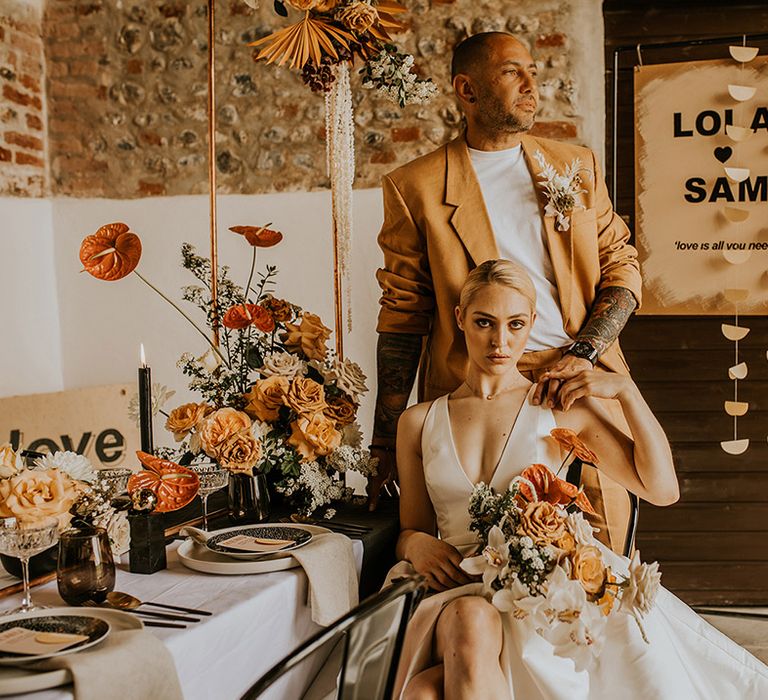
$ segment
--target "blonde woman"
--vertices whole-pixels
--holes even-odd
[[[549,643],[526,623],[501,614],[482,596],[482,587],[459,567],[464,556],[476,549],[477,541],[469,529],[468,501],[474,485],[482,481],[500,492],[528,465],[539,462],[555,468],[561,461],[560,449],[547,435],[556,426],[574,429],[598,456],[601,470],[628,490],[654,505],[669,505],[678,499],[678,485],[666,436],[630,377],[599,371],[587,371],[566,381],[561,390],[562,412],[532,404],[533,386],[516,368],[535,318],[535,290],[525,270],[510,261],[491,259],[473,270],[464,285],[455,319],[464,336],[470,361],[466,381],[453,393],[406,410],[398,424],[397,459],[401,476],[400,533],[396,552],[402,561],[391,574],[413,569],[424,576],[436,594],[421,604],[409,628],[396,690],[407,700],[463,699],[468,700],[571,700],[612,697],[620,687],[622,698],[768,698],[768,669],[705,622],[663,588],[647,620],[648,646],[624,614],[607,618],[605,650],[589,670],[576,672],[571,660],[555,656]],[[632,436],[626,434],[611,422],[609,402],[618,401]],[[627,560],[605,549],[604,555],[615,571],[626,570]]]

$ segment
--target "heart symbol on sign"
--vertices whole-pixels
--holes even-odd
[[[718,147],[714,149],[714,155],[716,159],[722,163],[725,163],[731,157],[733,152],[731,147],[727,146],[723,147]]]

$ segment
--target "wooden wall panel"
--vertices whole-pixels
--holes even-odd
[[[636,317],[631,320],[620,339],[635,379],[670,438],[681,487],[681,501],[665,509],[642,504],[637,542],[645,560],[660,560],[664,585],[691,604],[768,604],[768,382],[768,319],[762,316],[741,319],[752,331],[740,344],[740,360],[748,363],[749,376],[739,384],[739,398],[750,403],[750,412],[739,420],[739,437],[751,438],[749,450],[740,456],[726,455],[718,443],[732,438],[732,419],[723,413],[723,400],[732,399],[733,386],[726,369],[734,363],[734,345],[723,337],[719,325],[733,319],[721,317]],[[764,2],[723,2],[719,0],[679,0],[675,3],[634,0],[604,0],[607,114],[606,173],[609,187],[612,179],[613,49],[619,46],[632,46],[633,50],[622,53],[619,65],[616,210],[632,225],[634,218],[634,157],[633,70],[638,58],[635,48],[640,43],[645,64],[727,57],[727,46],[694,46],[670,49],[652,49],[649,44],[748,33],[768,32],[768,5]],[[763,54],[768,53],[768,41],[756,42]]]

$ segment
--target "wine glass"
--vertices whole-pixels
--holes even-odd
[[[0,552],[7,555],[18,558],[21,562],[24,593],[22,604],[17,608],[7,611],[7,614],[18,613],[26,613],[39,608],[33,605],[31,597],[29,581],[29,561],[30,557],[43,551],[54,545],[58,539],[58,520],[54,518],[48,518],[32,526],[28,526],[11,517],[0,519]]]
[[[227,486],[229,478],[229,472],[225,469],[216,464],[201,464],[199,465],[190,465],[190,468],[198,475],[200,484],[199,489],[199,494],[202,502],[203,510],[203,529],[208,531],[208,511],[207,502],[210,494]]]
[[[107,485],[109,489],[107,496],[110,499],[126,491],[129,478],[134,473],[130,469],[122,467],[117,467],[113,468],[102,468],[97,471],[97,479]]]
[[[69,605],[80,605],[89,600],[99,603],[105,601],[108,593],[114,589],[115,581],[115,568],[108,535],[104,528],[95,527],[68,530],[61,534],[58,553],[57,580],[59,594]]]

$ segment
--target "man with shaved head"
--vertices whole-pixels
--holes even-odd
[[[397,419],[406,406],[418,370],[420,400],[430,400],[454,390],[464,381],[467,360],[463,337],[453,317],[462,284],[471,269],[489,259],[506,258],[525,266],[537,291],[537,316],[519,369],[538,382],[533,401],[557,407],[560,383],[594,367],[627,374],[629,370],[616,340],[632,311],[640,304],[641,280],[635,250],[628,242],[629,231],[612,207],[595,155],[587,148],[530,135],[538,106],[537,67],[526,45],[508,33],[490,32],[468,37],[455,48],[452,61],[452,85],[467,124],[459,138],[383,177],[384,221],[378,240],[384,254],[384,267],[376,273],[382,292],[377,345],[378,387],[372,451],[380,460],[380,475],[369,484],[370,505],[374,508],[381,488],[397,476],[394,452]],[[592,499],[605,511],[615,550],[623,540],[626,496],[600,498],[611,485],[585,482]],[[576,201],[550,196],[543,185],[548,173],[552,182],[562,184],[568,167],[577,161]]]

